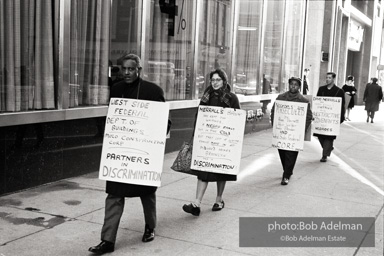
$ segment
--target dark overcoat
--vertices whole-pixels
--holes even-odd
[[[131,84],[127,84],[125,81],[121,81],[115,84],[111,87],[110,96],[112,98],[125,98],[145,100],[165,102],[164,93],[162,89],[154,83],[146,81],[139,78]],[[136,197],[143,196],[154,193],[157,189],[157,187],[122,183],[110,181],[106,181],[106,193],[122,197]],[[171,123],[169,119],[168,124],[168,131],[169,131]]]
[[[370,83],[372,84],[367,84],[366,88],[365,88],[363,101],[365,102],[365,110],[367,111],[374,112],[379,110],[379,104],[383,97],[382,87],[375,83]]]

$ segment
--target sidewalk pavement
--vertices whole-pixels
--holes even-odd
[[[363,106],[356,106],[351,113],[351,121],[345,122],[341,128],[341,135],[336,139],[334,152],[326,163],[319,162],[321,155],[321,148],[317,138],[312,137],[312,142],[306,142],[304,151],[300,152],[289,186],[280,186],[282,170],[277,150],[271,147],[271,129],[260,132],[245,135],[242,154],[241,169],[237,182],[228,182],[224,193],[225,207],[220,213],[210,211],[216,197],[216,184],[209,185],[202,203],[202,211],[200,217],[195,217],[182,211],[182,205],[194,199],[196,187],[196,177],[174,172],[170,167],[178,152],[166,154],[161,188],[157,191],[157,205],[158,225],[156,229],[156,239],[149,243],[141,243],[144,224],[142,207],[139,198],[127,199],[124,213],[120,224],[114,253],[109,255],[260,255],[383,255],[384,138],[384,110],[376,113],[375,123],[365,123],[366,116]],[[99,243],[104,214],[105,182],[97,179],[98,171],[90,174],[68,179],[20,192],[0,197],[0,256],[23,255],[90,255],[88,248]],[[375,247],[303,247],[239,247],[239,217],[375,217]]]

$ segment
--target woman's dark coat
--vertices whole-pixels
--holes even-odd
[[[208,101],[206,102],[200,101],[200,105],[214,106],[219,107],[229,108],[240,109],[240,105],[239,101],[237,97],[234,93],[230,92],[230,87],[231,86],[227,85],[225,90],[225,93],[223,97],[215,97],[213,92],[210,96]],[[209,182],[212,181],[236,181],[236,175],[224,174],[209,172],[194,170],[195,171],[198,178],[198,179]],[[206,91],[210,89],[210,87],[206,90]],[[195,120],[195,124],[196,126],[196,122]]]
[[[356,90],[355,86],[350,86],[345,84],[342,88],[345,93],[351,96],[351,98],[349,102],[348,107],[350,109],[352,109],[355,105],[354,99],[356,94],[351,93],[353,92],[357,93],[357,88]]]

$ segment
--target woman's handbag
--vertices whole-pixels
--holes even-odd
[[[179,152],[172,166],[171,165],[171,169],[177,172],[188,173],[186,174],[196,175],[196,171],[192,170],[191,169],[192,149],[193,148],[192,144],[192,140],[189,141],[191,142],[183,142],[183,143]]]

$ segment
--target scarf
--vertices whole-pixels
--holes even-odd
[[[223,86],[217,90],[217,91],[219,95],[219,101],[224,103],[226,106],[230,107],[231,105],[231,100],[230,89],[229,85],[225,85],[227,86]],[[200,104],[203,105],[207,105],[211,96],[215,90],[214,90],[212,86],[210,85],[204,92],[204,93],[200,101]]]

